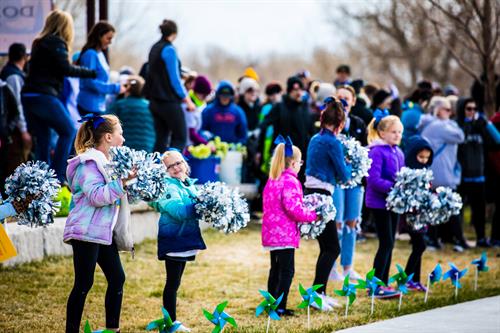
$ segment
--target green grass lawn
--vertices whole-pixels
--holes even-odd
[[[198,255],[196,261],[187,265],[178,297],[178,318],[195,332],[211,332],[212,326],[202,315],[202,307],[212,311],[217,304],[225,300],[230,300],[226,311],[237,320],[239,332],[264,332],[266,323],[266,317],[255,318],[254,311],[261,299],[258,289],[266,289],[269,264],[268,253],[260,247],[260,226],[255,224],[240,233],[227,236],[210,230],[203,234],[209,248]],[[66,300],[73,284],[72,258],[68,257],[59,257],[13,268],[0,268],[0,332],[64,332]],[[122,259],[127,277],[125,287],[121,321],[122,332],[143,332],[146,325],[152,320],[161,317],[162,292],[165,280],[165,265],[156,259],[156,241],[147,241],[137,247],[136,257],[134,261],[129,254],[123,254]],[[370,301],[365,292],[360,292],[356,301],[351,308],[347,320],[343,316],[343,308],[331,313],[312,312],[312,332],[329,332],[339,329],[455,303],[453,296],[454,289],[448,280],[435,286],[427,304],[423,303],[424,293],[405,295],[401,313],[397,311],[398,300],[377,301],[374,316],[369,316]],[[479,290],[474,293],[471,260],[479,256],[482,251],[474,249],[462,254],[454,253],[449,246],[439,252],[425,252],[423,260],[423,278],[439,261],[447,271],[447,262],[452,261],[460,268],[468,267],[471,271],[462,281],[464,286],[459,295],[458,302],[500,294],[500,276],[498,250],[488,250],[490,271],[480,276]],[[294,309],[300,302],[298,287],[299,282],[308,288],[312,282],[318,247],[316,241],[302,241],[301,247],[296,253],[296,271],[289,298],[289,307]],[[102,272],[98,268],[93,288],[88,296],[83,317],[91,322],[94,329],[104,326],[104,297],[106,282]],[[365,243],[358,244],[355,262],[355,269],[362,274],[366,273],[371,267],[377,246],[377,240],[369,240]],[[291,319],[286,318],[271,324],[271,332],[306,332],[307,319],[306,310],[299,310],[297,316]],[[409,241],[398,241],[393,257],[393,266],[398,263],[404,266],[410,251]],[[328,284],[329,294],[341,286],[341,282]]]

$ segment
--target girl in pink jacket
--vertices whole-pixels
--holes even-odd
[[[292,316],[293,310],[286,309],[287,297],[294,273],[294,260],[295,248],[299,248],[300,236],[297,222],[311,222],[317,219],[316,211],[308,210],[303,204],[303,193],[301,184],[298,179],[297,175],[303,163],[301,151],[293,145],[289,137],[285,141],[281,135],[275,140],[277,144],[271,162],[269,179],[264,189],[263,198],[262,244],[266,250],[270,250],[271,266],[268,281],[268,290],[276,299],[283,293],[283,298],[277,310],[279,315]]]

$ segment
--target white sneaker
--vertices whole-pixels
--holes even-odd
[[[334,308],[338,307],[342,307],[344,306],[340,304],[338,300],[332,297],[325,294],[320,294],[320,296],[324,302],[326,302],[330,307]]]
[[[322,305],[321,307],[315,302],[311,304],[312,307],[321,311],[327,312],[329,311],[333,311],[332,305],[331,307],[326,299],[325,299],[323,294],[319,294],[319,295],[322,300]]]
[[[191,329],[190,329],[185,326],[180,322],[179,321],[175,321],[174,324],[180,324],[180,325],[177,329],[176,331],[181,332],[191,332]]]
[[[349,279],[352,280],[357,281],[359,279],[363,279],[360,275],[360,274],[355,271],[356,270],[350,269],[348,270],[343,272],[344,276],[347,276],[349,273]]]
[[[343,281],[345,279],[345,275],[342,275],[344,274],[338,272],[335,267],[333,267],[331,273],[330,271],[329,280],[339,281]]]

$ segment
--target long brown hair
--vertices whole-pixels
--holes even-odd
[[[101,38],[106,34],[111,31],[111,32],[115,32],[115,28],[111,24],[106,21],[99,21],[92,27],[87,37],[87,40],[81,51],[80,56],[77,62],[79,63],[81,56],[86,50],[91,49],[97,49],[101,47]]]
[[[93,125],[96,120],[92,120],[86,121],[82,124],[77,133],[74,146],[77,154],[80,154],[91,148],[95,148],[101,141],[105,134],[114,132],[115,128],[120,122],[117,116],[111,115],[104,115],[99,116],[105,120],[96,126]]]
[[[321,113],[320,118],[321,128],[325,128],[327,126],[332,125],[335,129],[340,127],[345,123],[346,117],[342,103],[336,97],[330,96],[325,99],[325,109]]]

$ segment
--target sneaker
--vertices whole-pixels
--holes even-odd
[[[367,239],[364,235],[363,233],[358,233],[356,237],[356,243],[364,243],[368,240]]]
[[[490,245],[493,247],[497,248],[500,247],[500,240],[496,240],[492,239],[490,241]]]
[[[391,287],[387,287],[379,286],[375,292],[374,297],[378,299],[387,299],[396,298],[400,296],[400,292],[395,290]]]
[[[295,312],[293,310],[287,309],[278,309],[277,312],[280,317],[284,316],[285,317],[290,317],[295,316]]]
[[[180,324],[180,325],[177,329],[176,331],[179,332],[191,332],[191,329],[190,329],[185,326],[180,322],[178,321],[176,321],[172,324],[176,325],[174,324]]]
[[[322,300],[322,305],[321,307],[315,302],[311,304],[312,307],[318,310],[326,312],[334,310],[333,309],[333,307],[329,305],[323,294],[321,294],[319,295]]]
[[[357,281],[359,279],[363,279],[355,270],[351,269],[348,270],[343,272],[343,275],[346,276],[349,274],[349,279],[355,281]]]
[[[477,240],[476,245],[476,247],[489,248],[491,247],[491,245],[487,239],[486,238],[482,238],[482,239]]]
[[[329,277],[329,280],[340,281],[344,281],[345,277],[342,273],[340,273],[334,268],[332,268],[332,272],[331,270]]]
[[[340,304],[338,300],[332,297],[325,294],[321,294],[319,295],[322,299],[324,303],[325,301],[329,306],[333,308],[338,307],[342,307],[344,306]]]
[[[421,292],[426,292],[427,288],[424,286],[419,282],[418,282],[411,281],[407,283],[407,287],[410,291]]]
[[[455,252],[462,253],[464,252],[464,248],[460,245],[456,244],[458,245],[454,245],[453,250]]]

